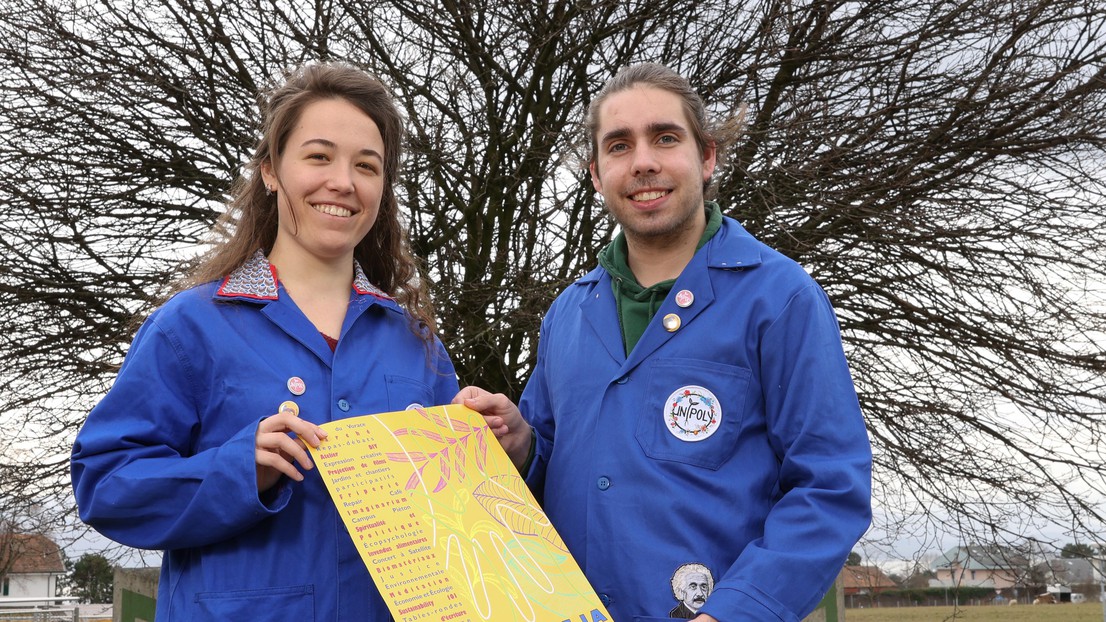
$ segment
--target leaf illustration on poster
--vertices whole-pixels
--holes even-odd
[[[453,434],[445,435],[436,430],[418,427],[397,428],[391,432],[396,438],[405,436],[421,438],[441,446],[440,450],[432,452],[389,452],[385,454],[388,460],[395,462],[412,463],[419,465],[405,484],[406,490],[414,490],[420,481],[427,481],[436,469],[438,478],[431,491],[439,492],[448,485],[451,474],[455,474],[460,482],[464,481],[466,464],[470,454],[475,458],[476,468],[483,472],[487,457],[486,427],[472,427],[468,423],[425,409],[416,409],[408,412],[416,412],[426,421]],[[475,439],[475,448],[470,452],[468,447],[470,439]]]
[[[568,554],[567,548],[543,512],[539,511],[527,501],[529,492],[521,478],[508,476],[495,476],[477,486],[473,493],[474,498],[485,510],[499,521],[501,525],[515,533],[539,537],[551,545]]]

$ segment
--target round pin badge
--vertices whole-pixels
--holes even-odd
[[[278,413],[286,411],[290,411],[293,415],[298,416],[300,411],[297,403],[288,399],[287,401],[282,402],[278,408]]]
[[[706,388],[695,385],[689,385],[680,388],[673,392],[665,403],[663,412],[665,427],[678,439],[690,442],[697,442],[707,439],[719,429],[722,419],[721,405],[715,395]]]
[[[287,384],[288,390],[294,395],[303,395],[306,389],[304,381],[299,377],[294,376],[288,379]]]
[[[671,313],[664,316],[662,324],[667,332],[676,332],[680,327],[682,322],[680,317],[673,313]]]
[[[686,308],[692,305],[694,301],[694,294],[689,290],[684,289],[678,292],[675,297],[676,304],[682,308]]]
[[[422,404],[415,402],[408,405],[405,410],[415,410],[417,411],[426,409]]]

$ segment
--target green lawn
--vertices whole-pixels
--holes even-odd
[[[846,609],[844,622],[1104,622],[1103,607],[1101,603],[1075,604],[998,606],[999,605],[965,606],[958,609],[943,606],[929,607],[878,608],[868,609]]]

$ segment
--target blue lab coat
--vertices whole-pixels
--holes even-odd
[[[616,622],[666,620],[679,603],[672,581],[676,569],[686,564],[699,564],[711,573],[712,590],[701,610],[725,622],[799,619],[816,606],[870,522],[871,450],[833,309],[823,291],[798,264],[753,238],[734,220],[726,217],[720,230],[694,255],[629,356],[625,354],[609,272],[599,267],[569,287],[554,302],[543,321],[536,366],[519,405],[537,433],[534,459],[526,479]]]
[[[364,414],[402,410],[411,405],[448,404],[458,390],[456,375],[442,345],[435,340],[431,353],[409,327],[408,317],[396,302],[370,285],[358,265],[347,312],[335,352],[284,291],[264,256],[259,253],[222,283],[208,283],[177,294],[144,322],[110,391],[92,411],[73,445],[71,471],[80,517],[107,537],[133,547],[164,550],[156,613],[158,622],[205,620],[298,621],[387,621],[390,615],[315,469],[301,483],[284,478],[275,488],[259,495],[256,484],[255,433],[260,420],[273,414],[286,399],[298,403],[299,416],[316,424]]]

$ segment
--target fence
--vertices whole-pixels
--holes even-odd
[[[0,598],[0,622],[81,622],[77,599],[73,597],[56,597],[52,598]]]

